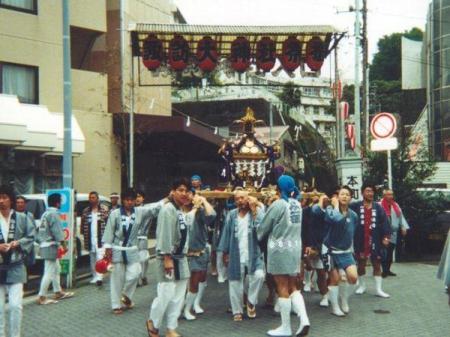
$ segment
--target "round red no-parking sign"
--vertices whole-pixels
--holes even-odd
[[[377,139],[381,139],[388,138],[392,137],[395,133],[397,129],[397,124],[395,116],[393,114],[385,112],[381,112],[376,115],[373,118],[370,125],[370,130],[373,137]]]

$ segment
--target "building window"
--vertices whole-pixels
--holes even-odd
[[[8,9],[20,11],[29,13],[33,14],[37,14],[37,0],[0,0],[0,7]]]
[[[0,92],[5,94],[16,95],[21,103],[39,104],[38,93],[38,67],[20,65],[7,63],[0,63]]]
[[[319,107],[318,106],[314,106],[313,108],[314,110],[313,111],[314,115],[319,115],[320,111]]]

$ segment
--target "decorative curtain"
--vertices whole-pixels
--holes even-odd
[[[3,93],[13,95],[17,95],[21,103],[37,103],[36,90],[36,71],[32,68],[25,67],[7,64],[2,64],[2,73]]]

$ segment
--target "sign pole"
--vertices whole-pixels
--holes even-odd
[[[392,184],[392,163],[391,150],[387,150],[387,155],[388,173],[388,186],[391,191],[393,187]]]

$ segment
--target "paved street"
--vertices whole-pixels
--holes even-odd
[[[351,314],[345,318],[338,318],[330,315],[329,311],[318,307],[319,294],[306,294],[307,307],[312,324],[310,336],[350,337],[397,336],[426,336],[441,337],[450,336],[450,310],[441,282],[435,279],[437,267],[424,264],[409,263],[394,265],[393,270],[400,276],[388,278],[385,283],[385,290],[392,295],[392,299],[381,299],[368,294],[351,297]],[[82,286],[76,290],[76,298],[61,302],[55,305],[39,306],[35,303],[35,297],[25,299],[24,307],[23,336],[28,337],[50,336],[55,337],[98,337],[102,336],[135,337],[146,337],[145,323],[151,301],[155,295],[155,283],[150,273],[150,285],[136,290],[136,308],[119,316],[113,316],[110,310],[108,284],[101,291],[92,286]],[[238,323],[232,322],[230,314],[225,313],[228,306],[228,294],[226,285],[218,285],[215,278],[210,278],[205,298],[204,306],[206,313],[195,322],[180,321],[179,332],[188,337],[206,336],[242,337],[264,336],[266,331],[279,323],[279,316],[268,309],[258,307],[258,318],[254,321],[245,320]],[[293,329],[297,329],[297,319],[293,317]],[[373,291],[373,281],[369,282],[369,293]],[[265,297],[265,290],[259,298],[262,304]],[[386,313],[374,313],[380,309]]]

